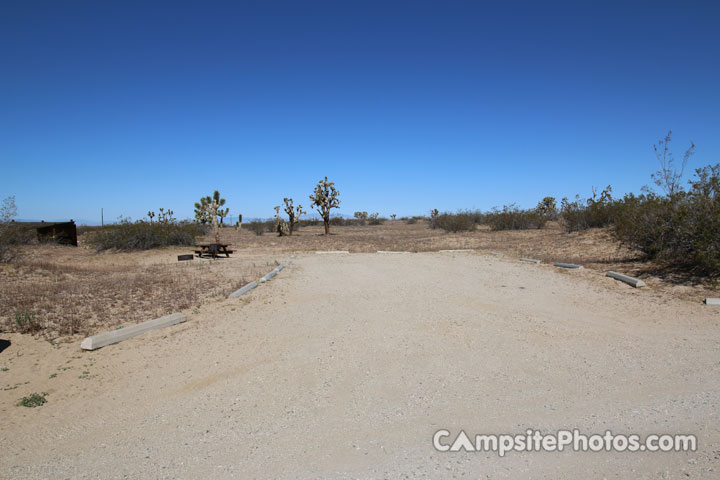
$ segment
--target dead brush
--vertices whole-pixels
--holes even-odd
[[[145,320],[225,297],[237,288],[238,268],[220,263],[198,262],[192,265],[176,264],[158,264],[146,265],[128,264],[68,265],[45,260],[24,259],[11,267],[0,270],[0,283],[4,284],[0,292],[0,330],[41,334],[51,339],[66,335],[89,334],[124,323]],[[260,273],[243,265],[241,278],[247,278]]]

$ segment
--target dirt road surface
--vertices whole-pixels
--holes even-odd
[[[591,271],[567,271],[479,254],[301,255],[274,279],[241,299],[222,301],[188,314],[189,322],[93,352],[81,352],[77,343],[54,347],[18,334],[10,337],[13,345],[0,355],[2,385],[21,384],[14,390],[1,392],[0,478],[720,478],[720,309],[665,298],[651,290],[637,290]],[[510,452],[503,458],[492,452],[437,452],[431,443],[435,431],[520,434],[531,428],[547,432],[576,428],[584,433],[697,434],[698,451],[677,453]],[[33,410],[13,405],[24,391],[47,391],[48,404]]]

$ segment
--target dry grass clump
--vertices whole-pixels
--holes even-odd
[[[131,254],[89,255],[83,248],[38,246],[25,251],[25,255],[13,264],[0,268],[0,281],[3,285],[0,295],[0,326],[3,331],[40,332],[49,338],[78,334],[86,335],[128,322],[133,323],[150,319],[218,299],[225,299],[229,293],[257,277],[267,269],[266,262],[241,262],[236,259],[157,263],[152,261],[152,257]],[[173,259],[176,252],[159,253],[156,258]],[[55,259],[51,252],[62,252],[64,258]]]

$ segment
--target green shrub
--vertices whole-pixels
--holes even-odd
[[[322,222],[320,219],[316,218],[310,218],[306,219],[300,220],[299,225],[304,226],[316,226],[321,224]]]
[[[368,216],[368,224],[371,225],[382,225],[386,219],[381,217],[379,217],[379,213],[375,212],[377,213],[373,213]]]
[[[247,227],[257,235],[260,236],[267,232],[274,232],[274,221],[268,221],[256,220],[251,222],[247,223]]]
[[[40,393],[33,393],[25,397],[21,398],[17,405],[29,408],[33,408],[41,406],[47,402],[46,397],[48,394],[44,392]]]
[[[15,310],[15,324],[17,328],[20,333],[28,333],[33,334],[41,330],[41,326],[39,322],[36,321],[34,313],[22,308]]]
[[[508,206],[504,206],[502,210],[495,208],[482,219],[493,231],[509,230],[540,229],[544,227],[549,217],[535,210],[523,210],[513,204]]]
[[[688,192],[675,190],[672,195],[661,196],[648,191],[640,196],[628,195],[616,206],[614,234],[622,243],[642,253],[647,257],[666,261],[693,269],[699,273],[714,276],[720,274],[720,164],[696,170],[696,179],[690,182],[691,187]]]
[[[617,206],[611,195],[612,189],[609,185],[598,197],[594,189],[592,198],[585,200],[581,200],[577,195],[575,201],[571,202],[566,198],[562,199],[560,215],[563,221],[563,224],[567,232],[572,232],[586,230],[590,228],[601,228],[611,225],[614,221],[614,217]]]
[[[352,225],[353,223],[352,221],[348,222],[344,217],[338,216],[333,216],[335,217],[331,217],[329,221],[329,225],[336,226],[341,226]]]
[[[124,250],[144,250],[175,245],[194,245],[196,237],[205,234],[205,227],[197,223],[187,222],[158,222],[152,223],[142,220],[133,222],[128,219],[122,219],[119,223],[105,226],[87,234],[87,243],[93,246],[99,251],[111,249]]]
[[[438,213],[432,217],[431,228],[438,228],[442,229],[446,232],[450,232],[454,233],[462,231],[473,231],[475,228],[475,223],[471,214],[466,212],[459,212],[454,214],[448,213]]]

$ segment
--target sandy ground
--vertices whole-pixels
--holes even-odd
[[[28,336],[5,335],[13,344],[0,354],[0,384],[18,387],[0,391],[0,478],[710,478],[717,478],[720,470],[720,309],[662,295],[653,289],[637,290],[590,270],[570,271],[477,254],[420,253],[404,255],[357,254],[338,256],[302,254],[273,280],[243,298],[204,305],[188,322],[93,352],[81,352],[77,343],[53,345]],[[473,434],[578,428],[584,433],[696,433],[699,450],[685,453],[510,453],[502,459],[493,453],[439,453],[432,448],[432,434],[441,428]],[[48,404],[33,410],[13,405],[19,397],[34,391],[47,391]]]

